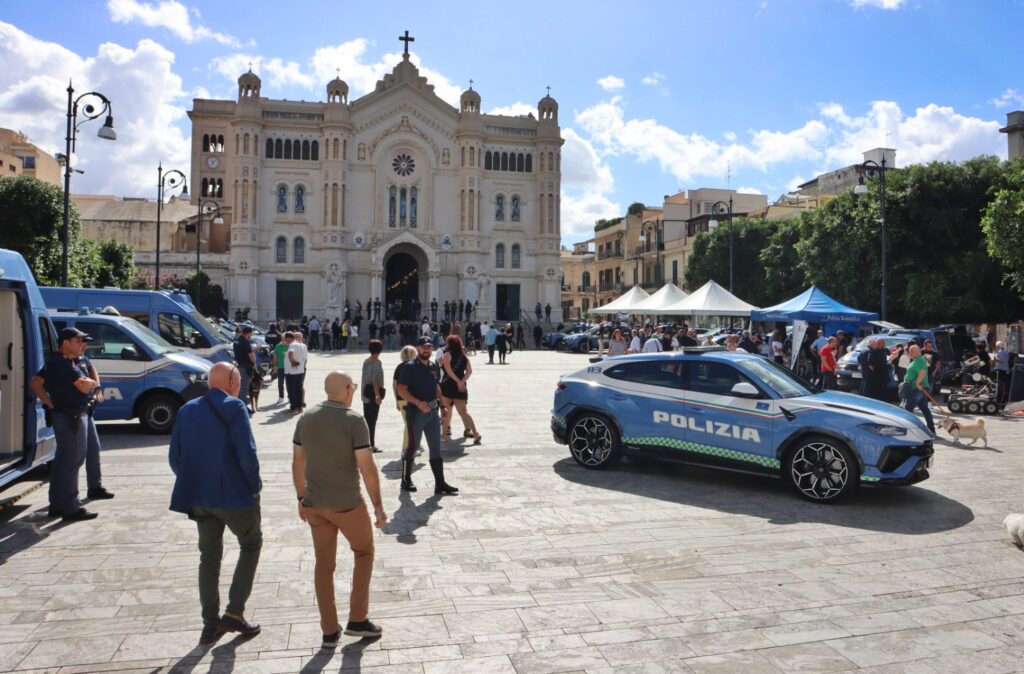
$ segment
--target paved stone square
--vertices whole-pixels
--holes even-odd
[[[276,390],[264,389],[263,410],[254,419],[263,472],[264,549],[247,616],[265,627],[253,640],[225,638],[210,650],[199,648],[196,532],[188,518],[166,510],[173,478],[166,461],[167,437],[143,435],[136,424],[102,424],[104,482],[118,498],[93,504],[98,520],[68,525],[46,519],[46,487],[34,490],[0,513],[0,670],[63,672],[290,672],[351,671],[422,674],[588,672],[1010,672],[1024,670],[1024,554],[1012,545],[1000,522],[1007,512],[1024,510],[1020,476],[1024,471],[1024,419],[989,419],[990,449],[967,450],[939,441],[932,479],[912,488],[864,491],[839,506],[806,504],[777,481],[652,462],[625,462],[610,472],[582,470],[550,436],[549,411],[557,376],[587,364],[583,355],[516,351],[503,367],[476,356],[469,403],[485,440],[479,448],[459,441],[446,444],[446,475],[463,493],[456,497],[434,497],[426,464],[416,473],[420,491],[410,496],[398,492],[400,427],[391,389],[378,428],[384,499],[392,520],[378,536],[370,616],[384,627],[384,637],[374,643],[346,637],[337,652],[322,651],[312,583],[313,554],[307,527],[297,518],[290,474],[290,439],[295,420],[275,406]],[[313,355],[307,386],[311,403],[323,399],[320,383],[329,368],[359,373],[362,354]],[[345,594],[352,557],[343,547],[339,552],[338,589]],[[27,480],[2,492],[3,499],[28,491],[35,483]],[[227,546],[225,580],[236,556],[233,540]],[[397,355],[384,356],[385,373],[393,371]]]

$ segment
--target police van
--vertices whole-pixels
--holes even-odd
[[[14,251],[0,249],[0,487],[8,484],[35,467],[52,461],[56,447],[53,429],[46,426],[42,403],[31,393],[27,383],[56,349],[56,335],[32,273],[22,256]]]
[[[95,407],[94,417],[97,421],[138,419],[146,430],[153,433],[170,433],[180,406],[207,393],[211,362],[176,348],[134,319],[117,315],[95,314],[84,310],[78,313],[51,312],[50,317],[57,331],[73,326],[92,337],[87,343],[85,353],[95,367],[100,378],[104,401]]]
[[[679,352],[641,354],[596,360],[589,367],[561,378],[554,396],[551,425],[556,442],[567,445],[571,456],[583,467],[599,469],[612,466],[625,454],[653,456],[707,466],[783,478],[805,499],[830,504],[864,485],[912,485],[928,478],[933,455],[932,435],[920,419],[898,407],[851,394],[818,389],[780,365],[756,355],[730,353],[719,347],[692,347]]]
[[[143,290],[125,290],[113,288],[96,289],[41,287],[40,291],[47,307],[52,311],[77,312],[84,306],[96,312],[107,306],[115,308],[120,315],[132,318],[159,335],[174,348],[182,349],[213,362],[231,361],[233,357],[230,340],[224,338],[212,323],[198,312],[188,295],[180,292]]]

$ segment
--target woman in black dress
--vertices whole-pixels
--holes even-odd
[[[473,419],[467,409],[468,394],[467,383],[472,374],[471,364],[464,351],[461,337],[451,334],[446,341],[445,352],[441,362],[442,374],[440,385],[442,395],[447,406],[457,411],[465,427],[464,436],[474,438],[473,445],[480,445],[483,437],[477,430]],[[451,435],[451,413],[443,418],[445,424],[442,430],[442,439],[448,439]]]

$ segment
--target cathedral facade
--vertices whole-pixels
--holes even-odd
[[[556,101],[548,95],[539,102],[536,115],[508,116],[482,114],[480,94],[471,87],[461,95],[459,110],[442,100],[406,55],[367,95],[349,102],[347,83],[339,78],[326,85],[327,102],[300,102],[262,98],[260,79],[250,71],[238,78],[238,101],[196,99],[189,114],[192,121],[192,194],[219,206],[230,228],[230,254],[224,290],[232,310],[249,307],[252,320],[339,315],[344,303],[376,301],[428,307],[432,301],[475,301],[478,319],[517,320],[522,309],[532,314],[537,302],[552,306],[552,320],[560,319],[560,154],[562,142]]]

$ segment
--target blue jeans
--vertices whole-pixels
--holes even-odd
[[[52,463],[49,487],[49,496],[50,510],[59,515],[69,515],[83,508],[78,496],[79,472],[86,458],[88,441],[87,434],[87,416],[84,412],[76,413],[55,410],[52,415],[56,444],[56,454]]]
[[[920,409],[925,419],[927,427],[933,432],[935,427],[928,400],[924,392],[916,388],[905,391],[905,409],[913,414],[915,408]]]
[[[428,412],[424,413],[414,406],[407,404],[405,408],[409,433],[408,443],[405,449],[406,453],[414,452],[420,444],[421,437],[424,436],[429,449],[429,456],[430,460],[441,459],[440,446],[440,439],[441,425],[438,409],[432,409]]]

